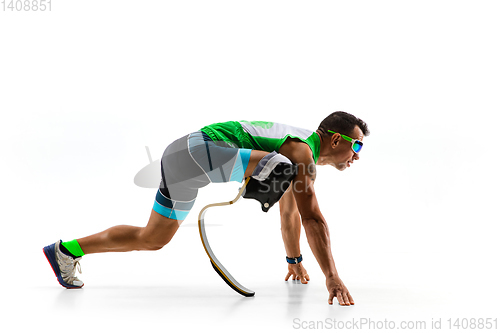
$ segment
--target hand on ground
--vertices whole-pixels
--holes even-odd
[[[285,278],[285,281],[288,281],[289,278],[292,277],[292,280],[298,280],[302,282],[300,283],[307,284],[310,279],[305,268],[303,267],[302,263],[297,263],[299,264],[288,264],[288,273]]]
[[[342,281],[338,276],[333,277],[326,279],[326,284],[329,295],[328,303],[333,305],[333,297],[337,297],[338,301],[341,306],[345,306],[354,305],[354,301],[348,290]]]

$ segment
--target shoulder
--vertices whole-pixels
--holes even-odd
[[[308,181],[314,184],[316,177],[316,164],[313,158],[313,154],[309,145],[302,141],[297,139],[292,138],[288,138],[279,149],[279,153],[280,153],[288,158],[294,163],[298,165],[298,174],[296,178],[297,183],[304,184],[309,184]],[[313,192],[305,190],[309,194]]]
[[[299,139],[288,137],[285,142],[281,146],[278,152],[283,155],[290,159],[293,163],[301,163],[307,165],[314,162],[313,155],[311,149],[308,144]]]

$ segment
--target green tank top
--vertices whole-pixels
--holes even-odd
[[[256,121],[230,121],[211,124],[199,129],[208,135],[213,141],[224,141],[234,147],[253,149],[271,152],[274,151],[278,152],[279,149],[288,137],[296,138],[306,143],[312,151],[314,162],[317,163],[320,150],[320,139],[317,133],[310,130],[279,123],[274,122]]]

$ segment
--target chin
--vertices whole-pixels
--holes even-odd
[[[345,171],[343,170],[347,169],[347,164],[343,164],[339,165],[334,165],[335,168],[340,171]]]

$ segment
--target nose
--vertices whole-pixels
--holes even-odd
[[[353,160],[359,160],[359,154],[358,153],[354,153],[353,158]]]

